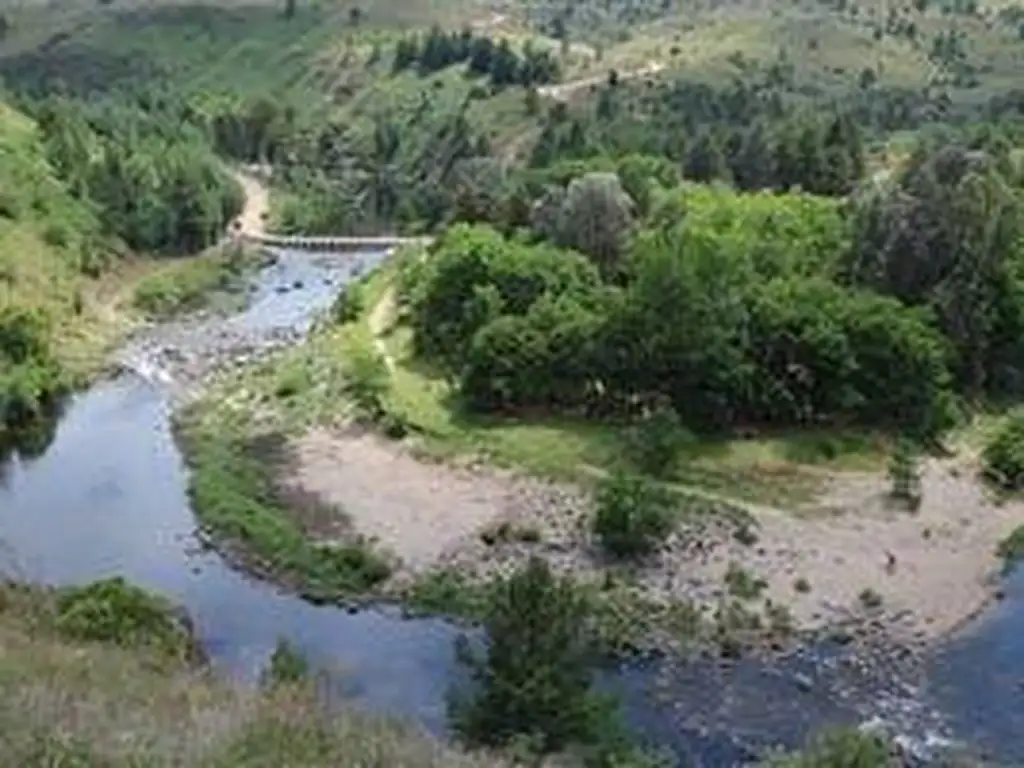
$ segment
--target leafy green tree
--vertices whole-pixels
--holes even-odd
[[[590,173],[570,183],[560,210],[557,225],[557,242],[562,246],[572,248],[590,257],[604,276],[614,276],[622,271],[633,224],[633,202],[625,192],[617,175],[608,173]]]
[[[1023,370],[1024,358],[995,333],[1014,325],[1017,315],[1015,285],[1019,272],[1023,209],[1020,196],[1001,177],[990,155],[950,144],[919,148],[894,186],[869,191],[856,201],[853,218],[856,237],[843,270],[848,280],[933,311],[956,356],[954,369],[959,383],[974,395],[985,390],[997,359],[1003,368]]]
[[[558,751],[573,744],[597,741],[610,718],[610,707],[591,691],[592,648],[588,634],[588,607],[577,588],[568,579],[556,577],[544,561],[533,557],[523,569],[495,583],[484,624],[488,640],[483,654],[463,653],[461,658],[471,671],[471,689],[453,692],[450,714],[454,728],[470,745],[503,746],[526,736],[542,754]]]

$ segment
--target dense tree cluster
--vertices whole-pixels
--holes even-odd
[[[572,204],[564,186],[548,229],[535,226],[510,237],[484,226],[456,226],[443,237],[429,262],[418,269],[407,298],[419,353],[443,361],[458,381],[468,408],[500,412],[534,409],[632,413],[640,403],[667,402],[691,428],[708,430],[743,426],[853,423],[895,429],[924,438],[951,425],[957,397],[1019,390],[1024,378],[1024,257],[1020,228],[1022,208],[1015,172],[998,142],[987,149],[965,149],[954,142],[922,147],[896,179],[876,181],[846,203],[800,193],[740,193],[721,187],[687,185],[666,190],[653,179],[646,193],[654,198],[647,215],[625,223],[608,210],[612,200],[631,202],[614,173],[582,175],[566,186],[595,189]],[[559,237],[560,230],[575,227],[587,237]]]
[[[570,158],[639,153],[668,158],[678,163],[686,177],[695,181],[730,180],[741,190],[773,189],[786,190],[798,187],[815,194],[840,195],[848,193],[861,178],[865,169],[862,130],[849,111],[802,112],[792,115],[779,90],[738,84],[724,90],[681,82],[669,88],[658,88],[658,101],[642,96],[639,100],[620,92],[621,87],[610,85],[601,91],[595,110],[572,113],[557,108],[550,113],[532,153],[531,164],[541,167]]]
[[[97,106],[62,100],[52,100],[37,106],[37,117],[52,164],[74,194],[95,204],[107,229],[131,247],[142,250],[182,252],[195,251],[214,243],[223,233],[229,220],[239,213],[243,202],[241,190],[210,150],[202,135],[188,123],[168,122],[166,113],[156,116],[129,106],[105,103]]]
[[[515,85],[530,86],[554,82],[558,79],[560,72],[558,61],[549,50],[526,44],[520,54],[514,51],[506,38],[496,43],[490,37],[475,35],[468,27],[459,32],[445,32],[436,25],[424,36],[415,35],[403,38],[397,43],[393,64],[394,71],[399,72],[414,66],[422,74],[429,74],[466,62],[470,75],[488,78],[496,88]]]

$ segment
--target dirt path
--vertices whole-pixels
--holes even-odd
[[[544,86],[537,89],[539,96],[565,102],[571,95],[581,90],[604,83],[608,81],[608,74],[604,73],[563,83]],[[652,62],[647,65],[638,69],[618,73],[618,82],[624,82],[659,73],[665,69],[665,64],[658,62]]]
[[[235,170],[233,174],[242,187],[245,195],[245,205],[237,220],[241,223],[240,234],[250,236],[257,236],[264,233],[267,218],[270,209],[269,200],[269,192],[265,184],[251,174]]]

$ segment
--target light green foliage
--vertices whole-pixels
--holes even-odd
[[[1024,487],[1024,409],[1018,408],[1009,412],[996,430],[984,445],[981,458],[983,473],[986,478],[1005,490],[1015,491]]]
[[[921,487],[920,470],[916,446],[912,442],[905,440],[898,440],[894,446],[890,458],[888,469],[892,497],[913,507],[919,505],[921,498]]]
[[[814,738],[803,751],[791,755],[773,758],[763,764],[772,768],[885,768],[890,764],[888,744],[878,736],[857,731],[840,729],[826,732]]]
[[[677,501],[671,492],[642,477],[619,473],[602,480],[599,485],[595,497],[595,512],[593,522],[593,532],[607,551],[616,557],[624,558],[644,556],[656,550],[671,533],[677,518]]]
[[[169,263],[165,268],[140,280],[134,289],[134,305],[149,315],[157,317],[167,317],[178,313],[196,310],[210,303],[218,295],[239,298],[246,285],[246,273],[255,266],[259,257],[255,252],[247,252],[237,246],[228,246],[222,249],[192,258]]]
[[[693,442],[694,436],[686,430],[674,409],[665,403],[656,407],[642,418],[638,424],[634,426],[630,442],[631,460],[641,472],[659,478],[670,475],[682,451]]]
[[[62,635],[70,639],[114,644],[127,647],[148,646],[170,655],[185,658],[194,656],[197,652],[188,627],[165,600],[128,583],[121,576],[91,583],[83,587],[68,588],[60,591],[57,597],[56,629]]]
[[[378,351],[370,344],[353,344],[349,350],[345,373],[346,378],[345,389],[361,416],[375,422],[388,412],[386,400],[390,386],[390,374],[387,364]]]

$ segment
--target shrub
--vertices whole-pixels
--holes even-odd
[[[309,663],[303,654],[289,641],[285,638],[280,637],[271,656],[270,661],[263,674],[263,684],[270,687],[298,683],[307,677],[309,673]]]
[[[673,527],[675,499],[670,492],[641,477],[622,473],[618,473],[601,481],[596,496],[596,512],[593,525],[593,532],[604,548],[617,557],[623,558],[643,555],[652,551],[667,538]]]
[[[369,343],[352,344],[346,366],[346,381],[345,388],[360,415],[375,422],[384,416],[388,411],[385,400],[390,388],[390,372],[386,362]]]
[[[670,473],[684,447],[692,441],[692,435],[685,430],[677,413],[670,405],[664,405],[655,409],[638,424],[633,433],[631,448],[633,462],[640,471],[653,477],[663,477]]]
[[[881,768],[890,764],[889,745],[876,735],[849,729],[838,729],[825,732],[812,739],[805,749],[798,753],[769,759],[763,764],[774,768]]]
[[[194,650],[189,630],[183,621],[175,615],[173,607],[165,600],[126,582],[121,576],[94,582],[82,587],[67,588],[59,593],[57,603],[57,628],[60,633],[72,639],[116,644],[128,647],[151,646],[173,655],[191,655]]]
[[[908,440],[899,440],[895,445],[889,461],[888,472],[891,485],[891,496],[914,509],[920,503],[921,495],[921,487],[920,474],[915,446]]]
[[[495,583],[485,619],[488,641],[485,653],[475,653],[463,648],[460,657],[471,673],[470,689],[454,690],[449,710],[454,728],[470,745],[503,746],[526,737],[536,751],[544,753],[558,751],[570,745],[597,741],[608,724],[611,709],[591,691],[592,646],[588,637],[588,608],[577,587],[567,579],[554,576],[544,561],[533,557],[525,568]]]
[[[983,449],[981,458],[983,475],[989,480],[1003,489],[1014,491],[1024,487],[1024,408],[1016,408],[1008,414],[1004,421],[986,443]]]
[[[356,321],[364,313],[366,308],[365,293],[361,285],[353,283],[340,292],[332,306],[331,315],[335,322],[342,324],[346,324]]]

